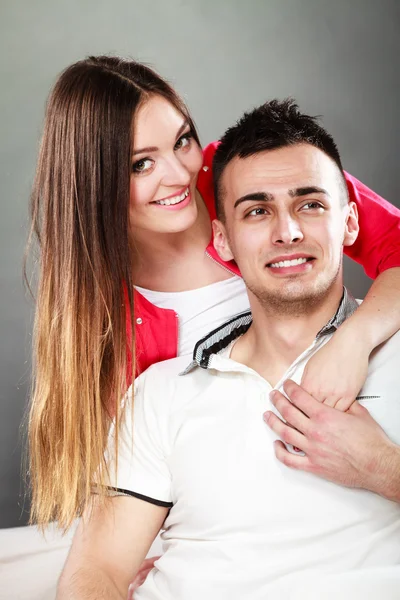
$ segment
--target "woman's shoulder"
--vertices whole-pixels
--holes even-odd
[[[203,165],[208,167],[211,169],[212,165],[213,157],[214,159],[215,152],[219,144],[219,141],[213,141],[206,145],[203,149]]]
[[[197,187],[206,205],[210,215],[211,220],[216,219],[213,183],[212,168],[212,164],[216,149],[218,146],[219,142],[215,141],[208,144],[203,150],[203,165],[199,173],[197,183]]]

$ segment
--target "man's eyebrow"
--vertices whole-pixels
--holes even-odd
[[[270,193],[266,192],[253,192],[243,196],[236,200],[234,207],[235,208],[240,204],[244,202],[251,201],[260,201],[269,202],[274,201],[274,195]]]
[[[136,149],[132,152],[132,156],[138,155],[139,154],[155,152],[159,150],[159,148],[154,146],[150,146],[152,147],[145,147],[140,149]],[[180,138],[183,132],[189,124],[186,118],[178,130],[176,135],[175,140],[176,141]]]
[[[315,186],[308,186],[304,187],[301,187],[289,190],[288,191],[288,192],[291,197],[299,197],[317,193],[326,195],[329,197],[330,195],[328,191],[322,188]]]

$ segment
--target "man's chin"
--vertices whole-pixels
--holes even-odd
[[[267,291],[278,298],[283,302],[295,302],[304,301],[324,293],[325,290],[318,289],[318,287],[315,283],[307,285],[305,282],[300,279],[292,279],[280,282],[281,284]]]
[[[277,312],[281,312],[287,315],[301,314],[309,312],[311,308],[316,306],[325,301],[326,297],[329,292],[330,286],[326,286],[313,284],[307,285],[303,282],[291,280],[284,282],[280,285],[263,289],[255,289],[251,290],[265,308],[270,308]]]

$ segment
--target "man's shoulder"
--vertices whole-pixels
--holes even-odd
[[[158,403],[160,397],[165,404],[174,399],[180,394],[186,394],[192,391],[196,394],[198,389],[202,387],[201,380],[208,375],[206,370],[196,367],[186,374],[182,374],[192,362],[192,358],[187,355],[166,360],[152,365],[135,380],[135,395],[141,395],[147,400],[151,397],[156,398]]]
[[[185,355],[165,360],[154,364],[149,367],[142,375],[146,375],[147,374],[152,376],[171,377],[178,376],[187,366],[191,360],[191,356]]]

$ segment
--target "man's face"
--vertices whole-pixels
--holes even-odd
[[[338,279],[341,286],[342,245],[351,245],[356,238],[358,230],[356,209],[353,203],[348,202],[340,172],[333,160],[320,150],[308,144],[299,144],[270,151],[266,151],[247,158],[236,158],[226,167],[221,180],[222,198],[225,214],[225,224],[215,224],[215,244],[218,251],[225,260],[235,258],[248,288],[260,301],[283,309],[300,303],[306,308],[326,295]]]

